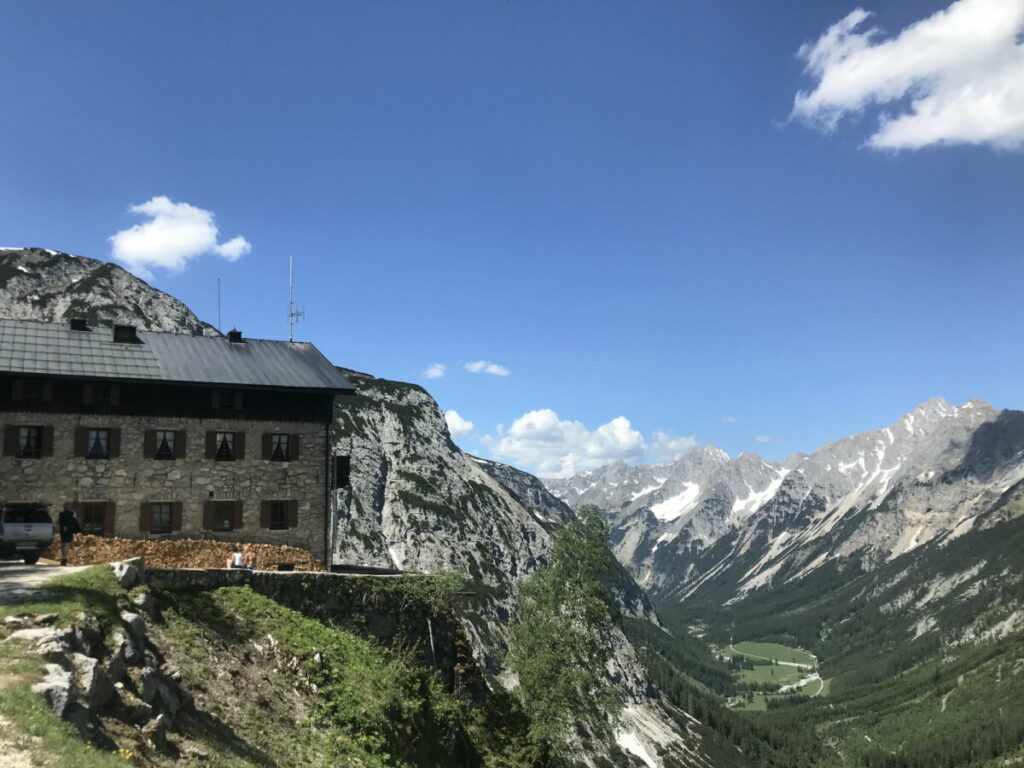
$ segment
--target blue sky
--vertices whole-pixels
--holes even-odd
[[[307,313],[295,337],[313,341],[337,364],[420,384],[475,428],[456,439],[465,448],[551,475],[614,460],[660,461],[696,442],[776,458],[894,420],[922,400],[983,398],[1000,407],[1022,407],[1021,309],[1024,106],[1016,36],[1023,0],[867,3],[872,18],[852,17],[856,2],[523,2],[55,3],[0,2],[0,105],[0,245],[34,245],[111,260],[115,235],[164,212],[186,219],[195,242],[156,245],[207,250],[175,272],[148,261],[131,266],[216,323],[216,280],[222,279],[223,325],[269,339],[286,336],[287,255],[296,256],[298,300]],[[944,44],[920,72],[918,21],[933,25]],[[987,89],[1006,96],[993,112],[963,104],[962,96]],[[164,232],[150,228],[121,243],[136,258]],[[965,42],[953,33],[972,19],[987,22],[991,35]],[[493,362],[509,375],[465,370],[479,360]],[[446,366],[444,377],[428,379],[423,373],[435,362]],[[128,210],[164,196],[142,213]]]

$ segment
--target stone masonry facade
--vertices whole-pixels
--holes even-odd
[[[287,544],[307,549],[321,558],[325,550],[325,474],[330,471],[325,459],[327,423],[304,421],[255,421],[247,419],[134,416],[108,413],[101,415],[20,411],[0,413],[4,427],[32,426],[52,429],[47,439],[53,441],[39,459],[0,455],[0,501],[48,503],[54,519],[66,501],[74,503],[79,511],[106,506],[103,534],[134,538],[202,538]],[[104,428],[119,435],[118,455],[105,459],[88,458],[76,448],[76,435],[89,428]],[[227,461],[207,458],[209,432],[245,433],[245,457]],[[154,430],[171,430],[184,437],[184,447],[174,459],[146,458],[145,435]],[[286,434],[298,439],[298,458],[287,461],[263,459],[264,434]],[[173,530],[165,533],[150,533],[152,504],[174,505]],[[211,530],[209,516],[213,503],[233,502],[230,530]],[[270,526],[268,505],[272,501],[287,512],[283,525]]]

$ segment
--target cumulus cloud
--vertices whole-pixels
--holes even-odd
[[[770,436],[764,435],[759,435],[755,437],[756,442],[761,443],[768,443],[772,442],[774,438]]]
[[[676,458],[697,445],[698,441],[695,436],[684,436],[676,437],[661,431],[655,431],[652,436],[649,451],[649,458],[657,462],[670,461]]]
[[[579,421],[563,420],[551,409],[540,409],[523,414],[506,430],[499,427],[497,436],[488,436],[483,439],[495,457],[526,467],[544,477],[564,477],[621,460],[629,462],[660,461],[674,458],[698,444],[694,437],[675,437],[663,432],[655,432],[649,441],[622,415],[591,431]]]
[[[434,363],[424,370],[423,375],[426,378],[431,379],[435,379],[443,377],[446,371],[446,366],[441,363]]]
[[[721,423],[726,424],[736,423],[737,419],[733,416],[726,415],[721,417]]]
[[[509,369],[501,365],[485,360],[471,362],[465,363],[465,370],[472,373],[486,373],[501,376],[507,376],[511,373]]]
[[[814,89],[796,94],[792,115],[827,131],[833,131],[845,116],[862,114],[870,108],[879,108],[878,127],[866,144],[879,149],[916,149],[934,145],[973,144],[1008,149],[1024,148],[1024,47],[1020,38],[1024,29],[1024,0],[960,0],[888,37],[869,22],[873,14],[858,7],[823,33],[817,41],[803,45],[797,55],[806,62],[805,72],[816,80]]]
[[[464,436],[470,434],[474,428],[474,423],[464,418],[455,410],[447,410],[444,415],[450,434],[454,437]]]
[[[164,196],[157,196],[144,203],[130,207],[128,211],[148,217],[147,221],[116,233],[110,237],[113,258],[122,263],[132,272],[145,278],[152,278],[152,268],[162,268],[172,273],[182,272],[190,261],[206,254],[213,254],[230,261],[236,261],[251,251],[251,245],[244,237],[238,236],[218,244],[218,231],[213,213],[183,202],[177,203]]]

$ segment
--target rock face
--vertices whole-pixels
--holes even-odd
[[[79,317],[86,318],[91,325],[133,324],[148,330],[167,331],[189,331],[198,326],[215,333],[213,327],[200,321],[184,303],[154,288],[115,264],[38,248],[0,248],[0,315],[11,318],[63,322]]]
[[[758,588],[790,582],[836,561],[853,561],[867,570],[931,542],[960,536],[975,527],[994,524],[989,514],[1008,490],[1024,480],[1024,413],[998,410],[978,400],[955,407],[938,398],[921,405],[890,426],[827,444],[811,455],[793,455],[779,465],[748,453],[733,459],[715,448],[698,448],[669,464],[635,467],[618,464],[563,480],[546,481],[552,492],[574,507],[593,502],[604,510],[613,528],[617,556],[643,584],[660,596],[685,598],[712,587],[722,600],[737,599]]]

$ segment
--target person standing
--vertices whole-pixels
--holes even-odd
[[[81,531],[81,527],[70,502],[65,502],[64,506],[58,517],[58,527],[61,544],[61,557],[60,566],[66,566],[71,545],[73,540],[73,536]]]

